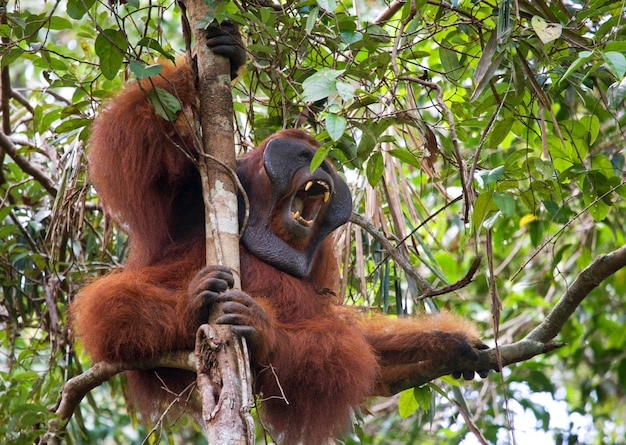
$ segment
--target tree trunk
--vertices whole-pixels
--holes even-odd
[[[197,117],[202,148],[199,167],[202,181],[205,211],[207,265],[218,264],[225,265],[232,269],[235,280],[235,288],[240,288],[239,259],[239,242],[235,146],[234,148],[233,109],[229,60],[214,54],[206,45],[204,28],[197,25],[206,18],[209,10],[203,0],[184,0],[188,18],[194,38],[194,52],[197,63],[200,104]],[[254,440],[254,430],[250,414],[252,401],[249,364],[245,342],[233,335],[229,326],[221,325],[204,325],[199,328],[196,343],[196,355],[198,362],[198,388],[203,404],[203,415],[209,444],[252,444]]]

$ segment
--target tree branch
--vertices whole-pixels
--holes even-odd
[[[604,280],[626,266],[626,246],[623,246],[610,253],[596,257],[589,266],[584,269],[567,289],[565,293],[546,317],[544,321],[529,333],[525,339],[546,343],[558,335],[565,323],[588,294],[594,289]]]
[[[57,415],[49,423],[47,432],[39,443],[52,445],[61,443],[66,425],[82,400],[88,392],[122,372],[135,369],[151,369],[161,367],[167,367],[188,370],[194,372],[196,369],[194,353],[188,352],[177,352],[169,354],[150,360],[128,363],[114,363],[100,362],[96,363],[89,369],[81,374],[70,379],[64,384],[56,403],[51,409]]]
[[[238,213],[235,148],[234,144],[233,109],[230,63],[228,59],[213,53],[206,43],[206,26],[202,26],[213,13],[203,0],[183,0],[185,13],[195,41],[194,49],[198,79],[199,107],[195,114],[201,141],[199,165],[205,210],[206,257],[207,265],[221,264],[230,267],[235,279],[234,289],[241,289],[240,272]],[[198,331],[196,340],[197,381],[202,403],[202,414],[208,443],[229,444],[254,444],[254,430],[250,414],[252,396],[251,385],[247,380],[250,376],[249,361],[243,360],[243,353],[246,349],[245,339],[238,339],[227,325],[203,326]]]
[[[56,197],[57,193],[57,190],[53,181],[49,178],[45,172],[33,164],[25,157],[17,153],[17,148],[4,132],[0,132],[0,147],[4,152],[8,154],[23,172],[31,176],[45,188],[51,196]]]
[[[418,283],[420,288],[424,293],[433,291],[434,289],[430,282],[420,275],[415,269],[408,258],[399,251],[381,232],[377,230],[369,220],[362,216],[354,212],[353,212],[350,218],[350,222],[358,225],[364,229],[378,242],[379,242],[392,258],[392,259],[402,267],[406,273]]]
[[[397,12],[406,4],[406,0],[395,0],[390,3],[388,7],[384,10],[374,19],[372,23],[379,25],[386,23]]]
[[[610,253],[598,257],[586,268],[582,271],[544,320],[521,341],[499,347],[503,366],[528,360],[538,355],[550,352],[560,347],[564,344],[551,341],[561,330],[567,320],[588,294],[604,280],[626,266],[626,245]],[[61,434],[71,416],[82,399],[89,391],[119,373],[133,369],[150,369],[158,367],[169,367],[196,371],[197,361],[192,352],[177,352],[152,360],[135,363],[111,364],[102,362],[94,364],[88,371],[69,380],[63,387],[57,403],[53,409],[58,416],[50,422],[49,430],[42,441],[43,444],[57,444]],[[498,369],[498,357],[495,349],[478,351],[478,359],[460,358],[454,362],[446,363],[427,371],[419,370],[406,379],[386,383],[386,387],[380,395],[390,395],[406,389],[422,385],[436,378],[450,374],[460,369],[475,370]],[[209,333],[210,342],[217,344]]]
[[[481,260],[480,256],[475,259],[469,269],[465,276],[455,283],[437,288],[433,287],[431,283],[418,273],[408,258],[395,246],[378,230],[374,226],[368,219],[354,212],[353,212],[350,218],[351,222],[361,227],[365,230],[378,242],[379,242],[393,260],[404,270],[407,275],[417,282],[423,294],[420,299],[441,295],[461,289],[471,283],[474,275],[478,269]]]
[[[591,264],[580,273],[558,302],[541,323],[524,338],[517,342],[499,347],[503,367],[508,365],[528,360],[538,355],[550,352],[560,347],[564,344],[552,341],[562,329],[564,325],[586,296],[604,280],[626,266],[626,245],[608,254],[599,256],[593,260]],[[402,390],[422,385],[434,379],[462,369],[477,371],[491,369],[499,369],[497,353],[496,348],[487,350],[478,351],[478,360],[461,358],[453,363],[449,362],[427,372],[416,371],[413,375],[406,379],[394,382],[388,382],[388,391],[392,394]]]

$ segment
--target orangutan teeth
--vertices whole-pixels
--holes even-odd
[[[305,193],[306,192],[309,192],[313,186],[317,184],[318,188],[322,188],[325,192],[323,193],[325,194],[329,192],[329,187],[327,183],[323,181],[319,180],[309,180],[305,185],[303,189]],[[317,190],[315,194],[320,194]]]
[[[297,212],[292,212],[292,217],[300,223],[307,226],[311,226],[313,223],[313,221],[311,220],[307,220],[302,217],[299,211],[295,211]]]
[[[320,179],[310,179],[293,195],[290,207],[290,214],[293,219],[303,226],[309,227],[313,226],[315,222],[319,217],[324,208],[324,205],[330,201],[331,197],[331,187],[329,183]]]

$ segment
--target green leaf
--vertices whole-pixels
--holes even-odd
[[[557,203],[552,200],[544,200],[543,204],[546,210],[550,216],[552,221],[560,224],[564,224],[567,222],[568,214],[568,209],[565,207],[560,207]]]
[[[450,78],[454,80],[458,80],[462,73],[459,63],[458,59],[457,54],[454,50],[448,49],[454,47],[451,43],[446,40],[440,47],[440,61],[442,65],[443,69]]]
[[[511,195],[506,193],[494,192],[493,196],[493,200],[496,205],[503,215],[509,217],[513,215],[515,211],[516,207],[515,198]]]
[[[302,82],[303,92],[303,100],[307,102],[313,102],[327,97],[333,94],[337,93],[336,78],[345,72],[345,70],[335,70],[327,68],[322,68],[322,69],[310,76]]]
[[[137,45],[146,47],[158,52],[158,53],[162,55],[174,63],[176,58],[169,52],[164,49],[157,40],[152,38],[146,37],[140,40]]]
[[[488,67],[484,68],[485,71],[478,76],[480,79],[477,83],[476,87],[470,99],[470,103],[474,101],[480,96],[487,86],[489,86],[495,72],[499,68],[504,57],[506,53],[502,52],[492,61]]]
[[[403,162],[417,168],[421,167],[419,160],[415,155],[407,150],[399,149],[393,149],[388,151],[389,153]]]
[[[416,388],[415,387],[413,391],[414,397],[418,405],[422,408],[425,413],[428,413],[430,409],[433,397],[433,392],[429,386],[424,385]]]
[[[335,11],[337,7],[336,0],[317,0],[317,4],[318,4],[320,8],[328,12],[333,12]]]
[[[276,50],[274,47],[268,45],[256,44],[251,44],[246,46],[249,51],[260,52],[267,54],[274,54]]]
[[[128,44],[126,37],[121,31],[114,29],[105,29],[97,36],[94,47],[97,54],[100,60],[100,67],[103,74],[107,79],[112,80],[121,68],[123,64],[124,58]]]
[[[584,192],[583,195],[583,199],[586,205],[590,205],[589,209],[589,213],[593,218],[597,222],[603,221],[607,216],[609,212],[611,207],[605,203],[602,199],[597,200],[594,204],[590,204],[595,201],[596,197],[595,195],[590,193]]]
[[[29,381],[36,380],[40,377],[39,376],[35,371],[21,370],[17,370],[19,371],[14,372],[11,377],[14,382],[25,381]]]
[[[604,49],[606,51],[613,51],[622,52],[622,53],[626,52],[626,41],[621,40],[619,41],[614,41],[606,42]]]
[[[67,133],[78,128],[82,128],[90,125],[91,121],[90,119],[82,118],[77,118],[75,119],[70,119],[65,121],[56,127],[56,132],[60,134]]]
[[[349,101],[353,99],[355,94],[356,89],[352,84],[345,82],[337,81],[335,86],[339,94],[344,100]]]
[[[316,23],[318,17],[319,9],[318,7],[313,7],[315,8],[312,8],[308,15],[305,27],[305,32],[306,30],[307,35],[310,35]]]
[[[401,392],[399,397],[398,406],[399,413],[401,417],[405,418],[411,415],[418,409],[419,405],[414,395],[413,388]]]
[[[433,390],[427,385],[418,387],[405,390],[400,393],[398,404],[399,413],[401,417],[405,418],[411,415],[420,407],[427,414],[430,410],[433,398]]]
[[[213,12],[207,12],[207,13],[204,18],[196,20],[195,25],[195,29],[202,30],[207,30],[208,28],[215,19],[215,16]]]
[[[515,117],[509,116],[497,122],[494,126],[491,132],[489,143],[491,148],[497,148],[500,144],[508,135],[513,125],[516,121]]]
[[[447,384],[453,386],[458,387],[462,386],[460,380],[456,379],[451,375],[444,375],[439,378],[439,379]],[[440,394],[444,397],[447,397],[446,393],[441,390],[438,386],[432,383],[429,383],[428,386],[434,391]]]
[[[326,117],[325,122],[326,129],[329,135],[334,142],[340,139],[344,133],[347,125],[347,121],[345,117],[338,115],[334,113],[328,113]]]
[[[16,205],[5,205],[2,207],[0,207],[0,221],[4,221],[6,217],[10,214],[10,212],[14,210],[15,206]],[[5,225],[9,226],[11,225],[7,224]],[[15,226],[11,226],[14,228],[15,230]]]
[[[260,8],[261,20],[262,23],[268,26],[273,26],[274,24],[273,14],[271,12],[269,8]]]
[[[482,223],[482,226],[487,229],[491,229],[495,226],[496,222],[500,220],[504,214],[500,211],[495,211],[497,212],[492,213],[485,218]]]
[[[580,117],[580,123],[584,126],[587,131],[587,135],[589,139],[588,141],[589,147],[593,144],[597,138],[599,134],[600,126],[599,119],[596,115],[586,116],[588,115]]]
[[[204,30],[208,28],[213,21],[215,20],[216,16],[216,12],[218,5],[217,0],[202,0],[207,7],[205,16],[201,19],[196,20],[195,29],[200,29]]]
[[[78,20],[82,18],[86,14],[87,10],[91,8],[94,4],[96,0],[68,0],[66,9],[69,16],[73,19]]]
[[[0,67],[4,68],[10,65],[24,54],[24,51],[20,48],[16,46],[12,48],[7,51],[5,51],[0,59]]]
[[[570,66],[562,76],[558,79],[557,84],[558,85],[580,67],[592,58],[594,52],[590,51],[580,51],[577,58]]]
[[[603,154],[599,154],[592,157],[591,163],[591,167],[595,170],[599,171],[605,178],[610,178],[615,176],[615,170],[613,165],[607,156]]]
[[[624,99],[626,96],[626,78],[621,81],[613,83],[607,90],[607,99],[609,108],[613,110],[617,110],[623,103]]]
[[[478,63],[477,64],[472,77],[475,83],[480,83],[491,69],[492,60],[497,48],[497,33],[492,33],[484,48]]]
[[[474,209],[472,221],[473,227],[474,232],[477,234],[485,219],[493,212],[497,211],[498,209],[493,200],[493,192],[486,192],[479,194],[474,204]]]
[[[490,170],[485,178],[485,184],[489,184],[495,181],[496,181],[502,177],[505,171],[505,167],[503,166],[499,166],[495,168],[491,170]]]
[[[340,33],[342,41],[349,45],[360,41],[363,40],[363,34],[357,31],[342,31]]]
[[[382,177],[384,170],[384,163],[382,155],[380,152],[376,151],[377,152],[373,152],[368,161],[366,167],[366,175],[369,183],[373,186],[377,185],[380,181]]]
[[[359,143],[357,147],[357,153],[362,159],[366,159],[375,147],[378,141],[378,137],[370,130],[365,130],[362,134]]]
[[[73,27],[72,23],[66,18],[64,17],[56,16],[52,16],[50,19],[49,24],[49,28],[55,30],[71,30]]]
[[[326,144],[318,148],[313,157],[311,161],[310,171],[312,172],[322,165],[323,161],[325,160],[329,153],[331,148],[331,144]]]
[[[505,167],[501,165],[491,170],[484,170],[476,171],[475,178],[478,182],[481,187],[484,187],[495,181],[496,181],[502,177],[505,171]]]
[[[141,79],[158,75],[163,69],[163,65],[159,64],[155,64],[146,66],[145,64],[140,61],[135,60],[131,60],[129,64],[130,69],[133,74],[139,79]]]
[[[603,58],[605,62],[613,74],[619,79],[623,78],[626,73],[626,57],[622,53],[614,51],[611,51],[603,53]]]
[[[156,87],[149,91],[147,96],[148,100],[154,107],[157,114],[167,121],[173,121],[177,119],[177,114],[182,108],[180,100],[178,98],[162,88]]]

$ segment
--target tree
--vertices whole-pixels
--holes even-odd
[[[586,283],[556,340],[565,346],[505,368],[501,375],[458,388],[445,379],[400,394],[400,410],[374,400],[349,443],[406,443],[418,436],[421,442],[490,442],[525,441],[529,429],[561,443],[614,443],[624,436],[626,373],[624,291],[622,263],[624,172],[623,134],[626,58],[623,4],[613,1],[455,2],[423,1],[365,3],[322,1],[230,4],[219,14],[241,24],[247,36],[250,62],[235,90],[236,134],[243,149],[279,128],[298,126],[315,133],[354,187],[356,217],[336,235],[344,266],[344,295],[349,303],[402,315],[443,305],[479,321],[487,336],[503,346],[521,339],[539,325],[560,298],[576,292],[575,284]],[[64,381],[89,366],[78,345],[75,349],[67,329],[66,306],[84,280],[122,262],[125,252],[125,234],[107,223],[85,178],[84,152],[91,120],[104,100],[120,88],[124,79],[149,75],[159,62],[183,51],[179,11],[167,2],[110,6],[107,2],[74,0],[67,2],[0,2],[2,113],[0,196],[2,291],[0,348],[0,437],[19,443],[31,442],[46,431],[52,406]],[[89,394],[68,426],[68,441],[91,443],[105,437],[123,437],[128,420],[120,396],[124,380],[118,377]],[[169,435],[159,424],[153,431],[133,431],[131,439],[184,437],[192,442],[193,431],[183,426]],[[482,257],[471,282],[441,296],[432,291],[464,278],[477,257]],[[612,265],[600,284],[597,269],[581,274],[588,265]]]

